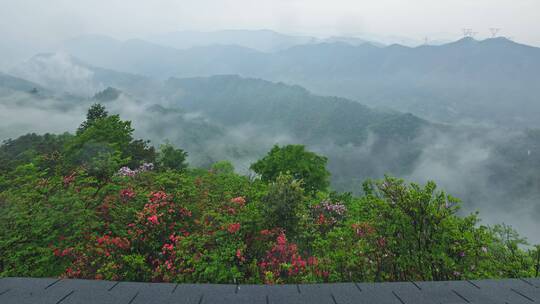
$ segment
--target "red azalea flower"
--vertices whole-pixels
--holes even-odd
[[[174,250],[174,245],[172,244],[164,244],[162,248],[163,255],[164,254],[166,254],[168,252],[173,252]]]
[[[317,221],[317,224],[322,225],[325,223],[325,218],[324,214],[321,213],[321,215],[320,213]]]
[[[246,261],[245,260],[245,259],[240,249],[237,249],[236,253],[236,257],[242,262]]]
[[[318,259],[315,257],[309,257],[307,261],[308,265],[313,266],[319,265],[318,264]]]
[[[284,273],[283,264],[289,264],[292,266],[285,272],[287,276],[295,276],[305,272],[309,264],[309,266],[317,264],[316,258],[311,258],[305,261],[298,252],[298,248],[296,244],[288,242],[285,235],[282,231],[278,236],[275,243],[271,249],[267,251],[266,256],[259,264],[260,269],[263,275],[267,272],[272,272],[275,278],[282,276]]]
[[[136,194],[135,193],[132,189],[122,189],[120,192],[120,197],[125,201],[129,200],[135,197]]]
[[[237,205],[244,206],[246,202],[246,201],[244,197],[238,197],[231,199],[231,202],[234,203],[239,204]]]
[[[272,233],[270,230],[266,229],[263,230],[261,230],[260,233],[261,235],[265,235],[265,236],[273,234]]]
[[[155,225],[159,224],[157,215],[154,215],[147,218],[147,220],[153,224]]]
[[[365,223],[353,224],[352,227],[356,233],[359,237],[365,237],[365,236],[373,234],[375,232],[375,228],[373,227],[368,223],[364,222]]]
[[[63,183],[65,187],[66,187],[71,184],[71,183],[75,181],[76,172],[75,172],[71,173],[71,175],[67,176],[66,175],[63,179]]]
[[[282,233],[277,237],[277,243],[278,245],[282,245],[282,246],[287,244],[287,240],[285,235],[286,234]]]
[[[240,223],[232,223],[234,224],[229,224],[228,228],[227,229],[229,233],[233,234],[239,231],[241,226]]]
[[[163,201],[167,199],[168,197],[168,196],[165,192],[161,191],[157,191],[159,192],[152,192],[150,195],[150,196],[149,200],[154,203],[157,202]]]

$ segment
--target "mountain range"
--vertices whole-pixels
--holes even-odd
[[[510,126],[540,126],[536,118],[540,113],[540,104],[537,97],[540,92],[540,49],[516,43],[504,38],[497,38],[478,41],[471,38],[465,38],[455,42],[436,46],[407,47],[399,45],[381,47],[368,43],[356,45],[344,42],[313,43],[301,44],[271,52],[264,52],[236,45],[209,45],[180,49],[140,40],[119,41],[104,37],[84,37],[66,42],[63,48],[65,52],[93,65],[160,79],[210,76],[218,74],[232,74],[300,85],[317,94],[341,96],[375,107],[386,107],[413,113],[424,118],[443,122],[474,121]]]

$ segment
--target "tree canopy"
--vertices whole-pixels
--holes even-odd
[[[295,179],[302,180],[306,191],[313,192],[320,190],[325,190],[329,185],[329,181],[330,173],[326,170],[327,158],[305,150],[304,145],[289,145],[282,147],[275,145],[265,157],[251,165],[251,169],[261,176],[264,181],[274,181],[281,174],[288,173],[292,175]]]
[[[158,163],[160,168],[167,169],[178,170],[182,170],[187,168],[186,157],[187,159],[187,153],[181,149],[176,148],[170,144],[165,144],[160,147],[159,152]]]
[[[96,103],[91,106],[87,112],[86,121],[82,122],[77,131],[77,133],[81,133],[83,132],[95,122],[96,120],[106,118],[108,115],[108,113],[103,105],[99,104]]]

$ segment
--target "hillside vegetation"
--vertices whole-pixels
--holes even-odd
[[[227,161],[214,162],[208,170],[187,166],[185,152],[169,144],[154,149],[147,141],[135,139],[131,122],[109,114],[102,105],[93,105],[75,134],[45,135],[29,134],[3,143],[0,152],[0,276],[57,276],[98,279],[181,282],[254,283],[438,280],[521,277],[539,275],[540,247],[524,247],[525,241],[513,230],[506,225],[481,226],[477,213],[459,217],[460,201],[436,187],[434,182],[419,185],[388,176],[381,180],[365,180],[361,196],[334,192],[328,186],[327,159],[298,145],[276,146],[265,156],[251,166],[257,176],[245,176],[234,173],[234,167]]]
[[[485,224],[506,223],[515,227],[532,242],[539,242],[538,229],[540,188],[535,181],[540,180],[540,174],[536,169],[540,164],[540,138],[534,129],[526,130],[474,125],[442,124],[425,120],[412,114],[369,107],[345,98],[316,95],[301,87],[257,79],[228,75],[155,81],[141,77],[93,67],[61,56],[42,56],[37,62],[32,75],[39,84],[4,75],[0,80],[0,139],[14,138],[38,130],[42,133],[63,133],[77,128],[87,108],[94,102],[104,103],[110,111],[132,121],[136,137],[149,139],[155,147],[168,142],[188,152],[187,160],[194,167],[209,169],[213,164],[222,160],[232,161],[237,173],[248,174],[250,165],[263,157],[275,145],[302,144],[309,150],[328,158],[327,169],[331,174],[329,183],[334,190],[362,194],[362,183],[367,179],[381,179],[387,174],[420,183],[435,179],[441,187],[463,200],[464,206],[461,215],[480,209]],[[74,85],[60,75],[89,75]],[[60,70],[66,73],[50,74],[47,70]],[[49,85],[61,90],[48,90]]]

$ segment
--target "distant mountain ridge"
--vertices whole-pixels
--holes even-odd
[[[413,113],[432,120],[451,122],[463,120],[474,120],[508,125],[539,126],[540,105],[538,101],[540,77],[540,48],[522,45],[503,38],[497,38],[478,41],[471,38],[465,38],[451,43],[435,46],[426,45],[412,48],[398,45],[379,47],[367,43],[354,45],[341,41],[301,44],[269,53],[234,45],[221,45],[203,46],[180,50],[138,40],[122,42],[95,38],[66,42],[65,51],[96,66],[163,79],[170,77],[196,77],[220,74],[233,74],[301,85],[317,94],[343,96],[376,107],[387,107]]]
[[[318,40],[315,37],[294,35],[288,35],[269,30],[222,30],[220,31],[207,32],[193,31],[180,31],[150,36],[145,38],[150,42],[179,49],[186,49],[196,47],[215,45],[235,45],[253,49],[263,52],[271,52],[288,48],[295,45],[309,43]]]
[[[223,30],[210,32],[192,31],[180,31],[149,36],[144,40],[161,45],[181,49],[187,49],[195,47],[201,47],[219,45],[234,45],[252,49],[263,52],[275,52],[299,45],[323,43],[342,42],[353,45],[358,45],[367,43],[382,47],[385,45],[373,41],[355,37],[339,36],[333,36],[325,38],[319,38],[314,36],[304,35],[295,35],[285,34],[270,30]]]

